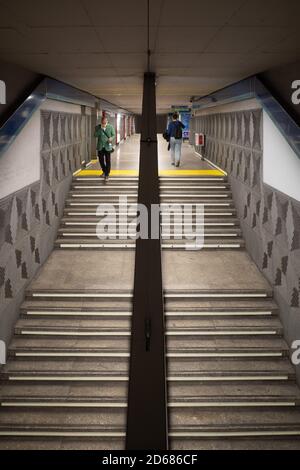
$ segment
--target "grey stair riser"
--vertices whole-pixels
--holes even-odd
[[[287,398],[291,397],[293,402],[299,391],[296,383],[291,380],[277,380],[270,381],[258,380],[254,381],[248,380],[243,381],[204,382],[168,382],[168,394],[169,400],[175,399],[178,400],[187,400],[192,395],[200,399],[204,396],[211,397],[218,397],[222,402],[222,397],[227,396],[231,396],[234,401],[234,399],[247,401],[247,397],[255,398],[260,396],[268,399],[270,396]]]
[[[254,426],[258,429],[262,425],[271,424],[275,425],[279,423],[294,424],[298,424],[300,432],[300,410],[293,407],[271,407],[267,408],[261,407],[253,407],[249,408],[245,407],[218,407],[220,408],[202,409],[203,408],[178,409],[169,411],[169,424],[170,428],[177,425],[183,426],[193,423],[194,425],[221,424],[226,423],[229,429],[235,424]]]
[[[295,374],[294,368],[290,362],[288,350],[277,350],[282,354],[277,356],[268,356],[264,357],[254,356],[244,356],[240,357],[236,356],[225,357],[220,355],[219,356],[194,358],[176,357],[167,357],[168,375],[181,374],[183,370],[190,373],[188,374],[209,373],[222,373],[225,371],[228,373],[237,373],[240,371],[254,373],[268,371],[271,373]],[[183,364],[185,361],[186,365]]]
[[[22,314],[17,323],[17,328],[28,329],[35,327],[48,327],[50,330],[55,321],[55,326],[70,328],[77,328],[82,327],[87,328],[94,327],[99,329],[115,327],[116,323],[121,328],[130,328],[131,324],[131,318],[119,316],[114,317],[108,316],[89,316],[87,312],[80,317],[72,314],[68,316],[61,313],[52,315],[47,314],[44,316],[40,315]],[[280,328],[279,322],[276,317],[242,317],[238,318],[226,317],[222,317],[218,320],[211,319],[207,316],[200,317],[186,317],[175,319],[168,317],[165,318],[165,324],[167,329],[174,328],[181,329],[185,327],[192,328],[210,328],[214,327],[220,329],[224,328],[229,329],[232,327],[240,327],[255,328],[255,327],[276,329]]]
[[[50,397],[59,395],[61,397],[66,397],[71,395],[75,399],[80,398],[83,396],[89,396],[101,399],[107,397],[122,399],[125,403],[127,401],[128,385],[128,381],[124,382],[108,381],[79,381],[81,380],[75,381],[61,380],[57,381],[53,380],[37,380],[35,381],[12,381],[4,382],[1,386],[1,394],[12,398],[17,397],[36,398],[48,396]]]
[[[55,425],[66,424],[66,418],[69,425],[82,426],[89,425],[93,423],[96,424],[126,426],[126,409],[100,409],[92,408],[88,409],[84,408],[77,408],[73,409],[69,407],[67,408],[56,409],[54,408],[50,410],[46,408],[9,408],[3,409],[0,406],[0,415],[1,423],[8,423],[11,425],[15,425],[20,424],[29,426],[30,428],[34,425],[41,425],[46,424],[54,426]]]
[[[99,348],[101,347],[111,349],[115,347],[124,348],[129,350],[130,342],[130,338],[123,338],[119,337],[107,338],[86,337],[82,338],[74,337],[73,339],[69,337],[53,337],[51,338],[43,336],[37,337],[31,337],[15,336],[11,343],[11,347],[26,348],[35,347],[44,348],[61,347],[70,348],[74,347],[91,348]]]
[[[75,371],[81,372],[82,370],[89,371],[97,371],[101,373],[104,371],[117,373],[128,373],[129,365],[129,358],[112,358],[106,357],[102,358],[98,357],[60,357],[58,358],[54,356],[48,357],[38,357],[34,356],[30,357],[11,356],[9,364],[6,364],[4,370],[10,373],[21,372],[24,370],[32,370],[32,372],[40,371],[57,373],[59,371],[64,371],[68,370],[73,373]]]
[[[292,435],[286,436],[273,436],[272,433],[269,437],[257,435],[252,437],[246,437],[247,433],[240,436],[227,436],[221,433],[216,435],[206,434],[204,432],[202,437],[188,437],[184,438],[180,437],[174,437],[171,433],[169,437],[169,442],[170,448],[174,451],[181,451],[185,449],[198,451],[200,446],[202,451],[223,450],[231,451],[238,450],[265,450],[299,450],[300,440]]]
[[[76,450],[105,451],[109,450],[113,451],[120,450],[125,450],[125,431],[120,434],[124,437],[119,437],[119,434],[108,434],[108,438],[105,433],[89,433],[84,431],[73,436],[71,432],[68,438],[65,433],[58,433],[54,437],[47,434],[42,434],[38,433],[35,435],[33,431],[28,431],[24,434],[16,435],[12,435],[12,431],[8,431],[2,435],[0,430],[0,450],[16,450],[17,447],[20,450],[38,450],[51,451],[59,450],[68,451]]]
[[[228,231],[227,233],[224,231],[214,232],[202,231],[193,228],[192,231],[186,232],[183,230],[180,232],[172,230],[166,230],[161,233],[161,240],[174,240],[179,242],[182,240],[186,240],[191,237],[203,237],[203,239],[208,241],[216,239],[228,240],[232,241],[238,239],[241,241],[241,233],[237,230]],[[96,231],[88,232],[83,231],[81,232],[76,230],[72,231],[71,230],[65,231],[63,230],[59,232],[57,240],[72,239],[86,239],[95,241],[116,240],[134,240],[140,236],[131,232],[127,233],[122,228],[118,229],[114,235],[110,234],[108,238],[102,238],[100,233],[100,237],[98,237]]]
[[[167,379],[169,393],[181,394],[184,389],[188,390],[190,396],[192,391],[194,396],[199,396],[193,391],[198,388],[203,393],[214,391],[213,395],[222,394],[226,391],[226,395],[243,393],[248,395],[254,391],[257,395],[270,394],[270,384],[272,384],[272,394],[278,393],[282,394],[287,391],[291,384],[294,385],[290,393],[296,395],[298,390],[295,387],[296,381],[295,374],[280,372],[259,371],[255,372],[236,371],[230,372],[208,373],[189,371],[184,374],[180,373],[170,374]],[[32,372],[10,373],[8,372],[0,374],[1,384],[1,389],[5,395],[7,388],[14,390],[24,389],[30,396],[33,390],[37,390],[37,393],[48,384],[57,384],[61,387],[75,387],[76,391],[79,388],[84,390],[101,385],[100,390],[105,386],[109,386],[116,385],[126,389],[129,378],[127,374],[119,373],[109,373],[83,370],[76,373],[68,370],[54,373],[45,373],[42,371],[37,370]],[[52,390],[48,389],[49,394]]]
[[[216,300],[229,301],[249,299],[254,301],[257,300],[267,300],[272,297],[272,291],[250,290],[232,291],[227,290],[223,291],[217,290],[204,291],[206,290],[196,291],[173,291],[169,290],[164,292],[164,298],[166,302],[172,300],[178,302],[178,308],[182,301],[197,302],[205,301],[206,298],[212,301]],[[62,291],[54,290],[50,291],[42,290],[26,290],[26,299],[44,300],[59,300],[63,301],[80,300],[86,300],[90,302],[97,300],[106,299],[112,301],[116,299],[132,300],[133,293],[128,291],[97,291],[99,290],[81,292],[77,290],[75,291],[70,291],[66,290]]]
[[[164,196],[166,194],[176,195],[176,197],[183,197],[187,194],[195,195],[202,194],[225,194],[232,195],[231,190],[223,185],[215,186],[217,185],[212,185],[208,186],[203,184],[198,186],[192,185],[179,188],[177,186],[171,185],[160,187],[160,196]],[[70,197],[78,197],[78,195],[91,193],[93,195],[98,196],[104,194],[108,194],[112,193],[117,194],[127,194],[131,195],[135,193],[136,194],[138,190],[138,185],[129,185],[125,186],[115,185],[105,185],[101,186],[91,185],[74,185],[68,193]]]
[[[100,244],[95,245],[87,244],[82,242],[74,244],[74,242],[64,243],[60,241],[55,243],[55,249],[82,250],[125,250],[123,249],[130,250],[134,250],[134,245],[125,245],[120,246],[109,244]],[[200,249],[207,250],[222,250],[226,249],[230,250],[234,249],[238,250],[243,249],[245,245],[240,243],[239,245],[233,244],[227,244],[227,246],[225,242],[213,246],[205,245]],[[171,250],[175,249],[178,250],[185,250],[187,249],[185,245],[180,246],[180,245],[176,246],[171,244],[166,245],[162,246],[162,249]]]
[[[126,291],[98,291],[100,290],[82,292],[78,290],[71,291],[69,290],[48,290],[27,290],[25,294],[27,299],[32,299],[37,301],[42,300],[57,300],[62,302],[66,302],[74,300],[79,301],[85,300],[89,302],[105,300],[109,302],[112,302],[116,300],[121,301],[128,302],[132,302],[133,295],[132,292]]]

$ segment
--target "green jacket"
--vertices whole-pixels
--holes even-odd
[[[115,132],[114,127],[110,124],[108,123],[105,129],[105,133],[104,131],[101,127],[101,125],[97,125],[95,128],[94,137],[97,137],[97,150],[101,150],[104,146],[105,150],[110,150],[109,145],[108,138],[113,138],[113,140],[115,136]],[[114,144],[114,140],[111,143]]]

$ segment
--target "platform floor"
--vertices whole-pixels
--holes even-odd
[[[202,160],[194,151],[192,147],[188,142],[184,142],[182,146],[182,154],[181,163],[179,168],[175,168],[171,164],[171,153],[167,150],[168,144],[159,133],[158,138],[158,155],[159,171],[161,175],[170,176],[183,175],[188,176],[205,174],[214,175],[222,175],[223,173],[216,169],[207,162]],[[135,134],[116,147],[115,151],[112,155],[112,167],[111,176],[138,175],[139,164],[140,138],[140,134]],[[95,175],[101,174],[100,166],[97,158],[94,156],[91,164],[88,168],[77,173],[78,176]]]
[[[267,282],[261,275],[254,263],[245,251],[176,251],[164,250],[162,260],[164,289],[169,290],[177,289],[204,290],[247,290],[248,288],[260,290],[268,290],[269,286]],[[29,287],[34,290],[87,289],[129,290],[133,289],[135,250],[80,251],[54,250]]]

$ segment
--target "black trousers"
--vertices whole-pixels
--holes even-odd
[[[100,165],[103,172],[105,176],[109,176],[111,168],[111,153],[105,150],[105,148],[101,149],[103,150],[98,151],[98,156]]]

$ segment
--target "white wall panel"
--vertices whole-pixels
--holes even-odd
[[[289,196],[300,202],[300,160],[279,131],[267,113],[264,110],[263,115],[263,181],[267,184]]]

